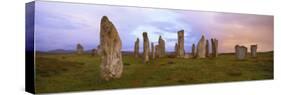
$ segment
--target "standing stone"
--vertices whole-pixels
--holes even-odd
[[[196,53],[195,44],[192,44],[192,57],[196,57]]]
[[[139,54],[139,38],[137,38],[137,40],[135,42],[134,50],[134,54],[135,58],[138,58]]]
[[[237,44],[237,48],[235,45],[235,49],[237,49],[236,52],[236,58],[239,60],[244,60],[246,58],[247,52],[247,48],[244,46],[238,46]]]
[[[179,55],[178,54],[178,45],[179,44],[175,43],[175,49],[174,47],[175,51],[175,56]]]
[[[121,50],[122,46],[122,43],[120,38],[118,32],[115,27],[109,19],[105,16],[103,16],[101,20],[100,33],[100,39],[101,57],[101,77],[106,80],[114,79],[116,78],[120,78],[122,74],[123,70],[122,54]]]
[[[235,45],[235,56],[238,56],[238,50],[240,46],[239,45]]]
[[[257,57],[257,45],[251,45],[251,56],[253,57]]]
[[[92,54],[91,52],[92,56],[96,56],[97,54],[97,49],[92,49]]]
[[[161,36],[159,36],[158,44],[159,42],[158,46],[159,44],[159,57],[164,57],[165,55],[165,41],[163,40]]]
[[[206,43],[205,38],[203,34],[197,45],[197,49],[196,56],[198,58],[205,58],[206,50],[205,45],[206,47],[206,45],[205,41]]]
[[[158,58],[160,57],[160,48],[159,47],[161,46],[157,45],[155,47],[155,57]]]
[[[147,32],[143,32],[143,63],[149,63],[149,51],[150,53],[149,41],[148,37]]]
[[[217,57],[218,55],[218,40],[213,38],[211,39],[212,49],[212,57]]]
[[[101,46],[99,44],[97,47],[97,55],[99,55],[100,56],[102,51],[101,50]]]
[[[206,40],[206,52],[205,56],[208,57],[209,57],[209,42],[210,41]]]
[[[77,44],[77,46],[76,50],[77,54],[83,54],[84,50],[82,45],[81,44]]]
[[[151,58],[154,59],[155,59],[155,52],[154,43],[151,43]]]
[[[179,32],[178,30],[178,40],[177,45],[178,43],[177,47],[178,45],[177,50],[178,50],[177,53],[178,53],[177,56],[180,57],[184,57],[185,52],[184,47],[184,30],[180,30]]]

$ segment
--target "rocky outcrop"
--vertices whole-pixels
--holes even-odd
[[[109,19],[105,16],[103,16],[101,20],[100,33],[100,40],[101,58],[101,77],[106,80],[108,80],[116,78],[120,78],[122,74],[123,70],[122,54],[121,53],[122,43],[120,38],[118,32],[115,27]]]

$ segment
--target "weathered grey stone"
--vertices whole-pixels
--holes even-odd
[[[159,48],[159,57],[164,57],[165,55],[165,42],[160,35],[159,38],[158,42]]]
[[[178,52],[177,50],[177,56],[180,57],[184,57],[185,52],[184,47],[184,30],[180,30],[179,32],[178,30],[178,37],[177,48]]]
[[[217,57],[218,55],[218,40],[214,38],[211,39],[212,49],[212,57]]]
[[[206,50],[205,45],[206,47],[206,43],[204,35],[203,34],[197,45],[197,49],[196,56],[198,58],[205,58]]]
[[[105,16],[103,16],[101,20],[100,33],[100,39],[101,57],[101,77],[106,80],[108,80],[116,78],[120,78],[122,74],[123,70],[122,54],[121,50],[122,46],[122,43],[120,38],[118,32],[115,27],[109,19]]]
[[[96,56],[97,54],[97,49],[92,49],[91,54],[92,56]]]
[[[179,55],[178,54],[178,45],[179,44],[175,43],[175,48],[174,46],[175,52],[175,56]]]
[[[77,44],[77,46],[76,50],[77,54],[83,54],[84,50],[83,46],[81,44]]]
[[[257,45],[251,45],[251,56],[253,57],[257,57]]]
[[[148,37],[147,32],[143,32],[143,63],[149,63],[149,51],[150,53],[149,41]]]
[[[99,44],[97,47],[97,55],[99,55],[100,56],[102,51],[101,48],[101,46]]]
[[[155,57],[158,58],[160,57],[160,48],[159,47],[161,46],[157,45],[155,47]]]
[[[205,56],[208,57],[209,57],[209,42],[210,41],[206,40],[206,52]]]
[[[136,42],[135,40],[134,50],[134,54],[135,58],[138,58],[139,54],[139,38],[137,38]]]
[[[238,49],[240,46],[239,45],[235,45],[235,56],[238,56]]]
[[[191,52],[192,56],[192,57],[196,57],[196,53],[195,44],[192,44],[192,54]]]
[[[151,58],[154,59],[155,59],[155,52],[154,43],[151,43]]]
[[[236,54],[236,58],[239,60],[244,60],[246,58],[247,54],[247,47],[243,46],[236,45],[235,48]]]

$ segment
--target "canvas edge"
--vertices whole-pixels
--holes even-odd
[[[34,19],[35,9],[35,1],[32,1],[25,4],[25,91],[30,93],[35,94],[35,74],[34,69],[35,65],[34,55],[34,23],[35,17]]]

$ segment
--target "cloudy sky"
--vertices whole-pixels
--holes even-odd
[[[217,38],[219,41],[219,52],[233,52],[235,44],[244,45],[248,47],[252,44],[258,44],[258,51],[269,51],[273,50],[273,16],[246,14],[223,13],[213,12],[192,11],[182,10],[156,9],[148,8],[112,6],[104,5],[83,4],[63,3],[40,1],[36,1],[35,14],[35,29],[36,49],[40,51],[47,51],[57,49],[75,50],[77,43],[81,43],[86,50],[96,48],[99,43],[100,20],[102,16],[106,16],[110,19],[117,29],[122,42],[122,50],[127,51],[132,51],[134,46],[134,42],[136,38],[140,38],[140,46],[142,51],[142,32],[148,32],[148,36],[150,41],[156,44],[160,35],[161,35],[166,42],[166,51],[173,51],[175,43],[177,42],[177,31],[184,30],[185,48],[186,52],[190,52],[192,43],[197,44],[202,34],[208,39],[213,38]]]

